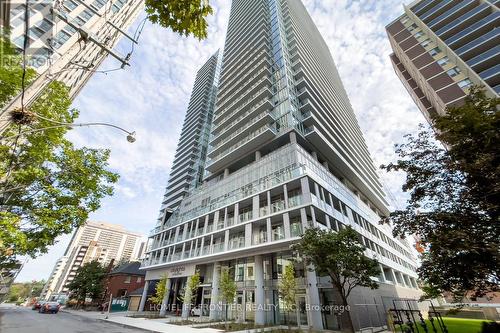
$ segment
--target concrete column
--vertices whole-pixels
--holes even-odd
[[[284,212],[283,217],[284,233],[285,239],[291,238],[290,224],[289,213],[285,213]]]
[[[239,203],[236,203],[234,206],[234,224],[238,224],[240,223],[239,214]]]
[[[224,171],[224,177],[225,179],[228,175],[229,177],[229,169],[226,168]]]
[[[181,252],[182,250],[181,255],[181,259],[184,259],[184,251],[186,251],[186,243],[182,243],[182,248]]]
[[[306,177],[304,177],[300,179],[301,185],[301,191],[305,198],[305,200],[310,201],[310,194],[309,179]]]
[[[182,236],[184,241],[187,237],[188,232],[188,228],[189,224],[185,224],[184,227],[183,231],[183,235]]]
[[[216,262],[215,261],[214,266],[213,273],[212,288],[210,304],[209,319],[212,320],[217,320],[219,317],[220,309],[221,307],[219,297],[219,290],[220,268],[220,263]]]
[[[306,210],[305,208],[301,208],[300,211],[302,226],[303,231],[304,231],[310,226],[308,226]]]
[[[142,294],[140,303],[139,308],[139,312],[143,312],[144,310],[145,305],[147,298],[147,293],[149,286],[150,281],[148,280],[146,280],[144,286],[143,292]]]
[[[391,274],[393,279],[393,281],[395,285],[399,284],[399,283],[396,277],[394,270],[391,268],[389,268]]]
[[[309,302],[312,308],[320,308],[321,306],[317,284],[316,271],[311,271],[308,269],[306,270],[307,288],[307,294]],[[316,330],[322,330],[323,328],[322,320],[321,311],[308,311],[308,322],[309,326]]]
[[[175,231],[175,235],[174,242],[177,242],[179,233],[179,228],[181,227],[177,226],[179,227],[176,227]]]
[[[249,223],[245,224],[245,247],[248,247],[252,245],[252,223]]]
[[[289,135],[290,141],[290,143],[297,143],[296,133],[293,131],[292,132],[291,131]]]
[[[310,210],[312,222],[313,227],[316,227],[317,225],[316,219],[315,216],[315,211],[314,206],[310,206]]]
[[[264,285],[264,280],[263,263],[262,256],[258,255],[254,257],[255,273],[255,304],[256,308],[255,315],[255,325],[265,325],[265,308]]]
[[[285,183],[283,186],[284,199],[285,203],[285,209],[288,209],[289,208],[288,201],[288,195],[287,186]]]
[[[220,212],[218,209],[214,214],[213,229],[212,231],[216,230],[219,222],[220,216]],[[210,215],[207,215],[206,222],[208,226],[209,216]]]
[[[328,162],[324,161],[326,162],[323,162],[323,166],[328,170],[329,170]]]
[[[331,226],[330,217],[328,214],[325,214],[326,224],[329,230],[330,228],[331,230]]]
[[[228,230],[225,231],[224,244],[224,251],[228,251],[229,249],[229,241],[230,231]]]
[[[261,157],[261,153],[260,151],[256,151],[255,154],[255,160],[258,161],[259,161]]]
[[[269,218],[267,218],[266,221],[267,240],[267,242],[271,242],[272,240],[272,230],[271,219]]]
[[[252,214],[253,218],[255,218],[259,217],[259,196],[257,195],[252,198]]]
[[[318,160],[317,155],[318,154],[314,151],[313,150],[311,154],[315,161],[316,160],[317,161]]]
[[[161,305],[160,312],[160,316],[165,316],[167,308],[169,295],[170,293],[169,291],[171,287],[171,279],[167,279],[166,286],[166,291],[163,298]]]

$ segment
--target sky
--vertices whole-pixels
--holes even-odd
[[[90,220],[119,224],[131,231],[147,234],[155,225],[190,95],[196,72],[210,56],[223,46],[230,8],[230,0],[209,0],[215,12],[209,19],[208,38],[200,42],[194,38],[181,37],[168,30],[147,22],[131,57],[131,66],[124,70],[94,75],[74,101],[73,106],[81,111],[79,122],[108,122],[136,132],[137,142],[130,144],[123,133],[107,127],[85,127],[72,130],[68,136],[78,146],[111,149],[110,168],[121,175],[113,196],[104,199],[100,209],[90,215]],[[404,134],[416,132],[419,123],[426,122],[394,72],[389,59],[391,51],[384,27],[403,12],[402,0],[371,1],[333,0],[302,0],[329,47],[352,104],[376,167],[395,160],[394,144],[402,142]],[[47,254],[28,260],[16,281],[28,281],[48,278],[57,259],[62,256],[71,236],[61,236]],[[404,174],[389,174],[378,170],[389,200],[394,208],[402,207],[407,197],[401,190]],[[130,40],[122,39],[116,48],[124,55],[131,50]],[[108,58],[99,69],[104,70],[120,67],[114,59]],[[145,15],[143,13],[129,30],[132,35]]]

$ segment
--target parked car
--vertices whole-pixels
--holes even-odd
[[[58,312],[60,308],[60,304],[57,302],[46,302],[40,307],[39,312],[40,313],[54,313],[54,314],[58,313]]]
[[[41,307],[45,302],[46,301],[36,301],[32,306],[32,310],[39,310]]]

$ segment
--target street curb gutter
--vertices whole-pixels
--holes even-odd
[[[97,319],[97,320],[123,327],[127,328],[131,328],[139,330],[146,332],[155,333],[163,333],[163,332],[152,330],[142,328],[127,324],[119,323],[105,319]]]
[[[89,319],[95,319],[96,321],[100,321],[113,324],[121,327],[137,329],[145,332],[154,333],[163,333],[163,332],[152,330],[142,328],[131,325],[120,323],[115,322],[107,319],[94,318],[73,312],[67,311],[61,308],[60,312],[63,312],[72,315]]]

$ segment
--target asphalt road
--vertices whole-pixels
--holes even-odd
[[[0,306],[0,332],[3,333],[143,333],[146,331],[128,328],[115,324],[62,312],[55,314],[41,314],[28,308],[18,307],[10,307]]]

